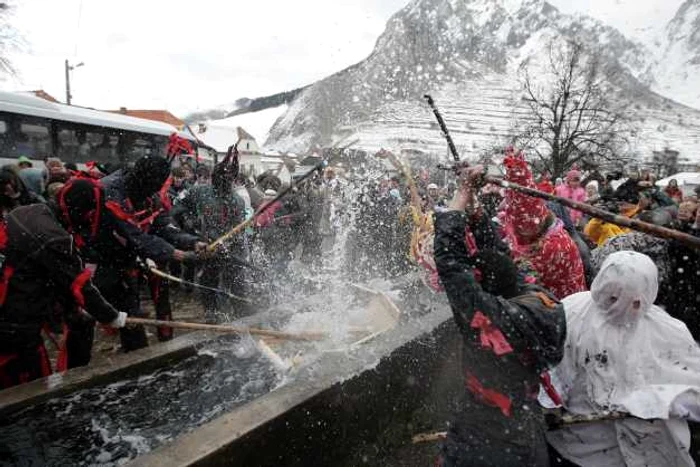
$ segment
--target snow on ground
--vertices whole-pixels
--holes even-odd
[[[241,127],[255,138],[259,145],[263,145],[267,138],[270,129],[276,120],[286,112],[288,106],[285,104],[279,106],[255,112],[251,112],[219,120],[211,120],[208,125],[219,127],[232,128]]]

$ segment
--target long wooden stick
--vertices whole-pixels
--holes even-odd
[[[517,184],[492,176],[485,176],[484,179],[488,182],[493,183],[507,189],[511,189],[528,195],[534,197],[556,202],[568,207],[585,213],[610,223],[642,232],[659,237],[678,241],[690,247],[700,249],[700,238],[672,229],[648,223],[632,218],[612,213],[594,206],[557,196]]]
[[[216,288],[207,286],[193,282],[182,279],[167,273],[158,269],[154,267],[148,267],[149,271],[155,275],[169,280],[170,281],[177,282],[185,285],[189,285],[194,287],[228,296],[229,298],[244,302],[250,304],[254,302],[249,299],[237,296],[229,292]]]
[[[250,225],[263,213],[267,210],[275,203],[285,196],[317,171],[322,169],[327,165],[326,161],[322,161],[317,164],[308,172],[302,176],[295,182],[289,183],[291,184],[279,192],[276,196],[259,207],[252,217],[242,222],[234,227],[226,233],[207,246],[210,251],[215,251],[217,247],[234,236],[238,234]]]
[[[327,337],[322,333],[315,332],[297,333],[289,333],[278,331],[254,328],[237,327],[226,325],[218,325],[198,323],[170,321],[131,317],[127,317],[126,322],[128,324],[155,326],[165,326],[173,328],[208,331],[239,334],[248,334],[275,338],[280,339],[302,341],[310,341],[321,340]]]
[[[443,440],[447,438],[447,431],[440,431],[442,432],[424,433],[417,434],[412,437],[412,443],[414,444],[430,442],[434,442]]]
[[[454,143],[444,120],[431,95],[425,93],[424,97],[431,108],[438,122],[438,124],[444,136],[447,141],[449,148],[454,160],[458,162],[460,158]]]
[[[606,421],[614,421],[632,417],[632,415],[618,412],[585,415],[565,414],[557,418],[557,422],[555,428],[580,424],[605,422]],[[441,441],[447,438],[448,431],[440,431],[436,432],[420,433],[413,436],[412,441],[413,444],[433,442]]]

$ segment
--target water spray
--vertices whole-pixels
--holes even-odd
[[[297,188],[301,184],[315,173],[323,169],[329,164],[324,160],[318,163],[310,170],[294,182],[282,190],[272,199],[262,204],[250,218],[240,223],[223,235],[208,245],[208,250],[213,252],[222,244],[234,236],[238,234],[250,225],[263,213],[289,193]]]

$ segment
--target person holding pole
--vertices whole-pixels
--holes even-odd
[[[50,319],[54,303],[59,299],[69,298],[99,321],[115,328],[122,328],[126,321],[126,313],[120,312],[102,296],[91,280],[91,271],[84,266],[76,246],[95,237],[100,226],[105,222],[104,191],[90,180],[77,180],[60,191],[58,205],[34,204],[17,208],[7,215],[3,238],[4,261],[0,282],[0,390],[49,375],[51,367],[41,334],[42,327]],[[72,348],[73,334],[66,328],[62,347],[57,360],[57,371],[66,371],[70,356],[64,350]]]
[[[193,187],[171,211],[171,216],[182,225],[190,219],[197,232],[210,241],[224,234],[230,227],[243,221],[245,217],[245,205],[243,199],[233,190],[233,184],[238,174],[238,152],[232,145],[225,159],[212,169],[212,184]],[[244,273],[240,260],[244,255],[243,234],[232,238],[219,248],[217,252],[202,266],[201,285],[212,288],[217,288],[221,279],[225,289],[237,295],[243,295]],[[221,306],[220,299],[222,295],[211,291],[203,291],[201,297],[207,323],[215,323],[221,320],[219,313]]]
[[[436,213],[434,254],[437,270],[451,305],[455,321],[463,338],[462,348],[465,390],[457,413],[442,446],[438,465],[444,467],[460,466],[507,467],[548,466],[549,460],[544,436],[545,424],[536,400],[541,373],[561,360],[566,332],[564,310],[551,294],[538,286],[519,283],[517,268],[510,258],[498,251],[490,222],[476,202],[475,194],[483,175],[483,167],[479,166],[469,169],[462,169],[459,188],[447,211]]]

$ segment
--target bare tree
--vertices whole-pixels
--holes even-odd
[[[527,147],[537,158],[532,162],[538,169],[548,171],[556,177],[561,176],[575,164],[581,167],[597,167],[601,162],[619,160],[619,152],[626,142],[627,122],[621,111],[617,110],[608,98],[610,92],[606,84],[610,77],[603,70],[597,55],[586,53],[581,44],[570,42],[563,45],[552,42],[549,47],[549,62],[546,71],[539,73],[540,80],[535,80],[531,74],[530,63],[526,62],[521,66],[524,99],[532,115],[527,120],[524,131],[516,138],[519,145]]]
[[[16,71],[12,63],[10,56],[12,52],[22,49],[24,42],[22,36],[12,23],[13,5],[12,1],[0,1],[0,75],[15,75]]]

